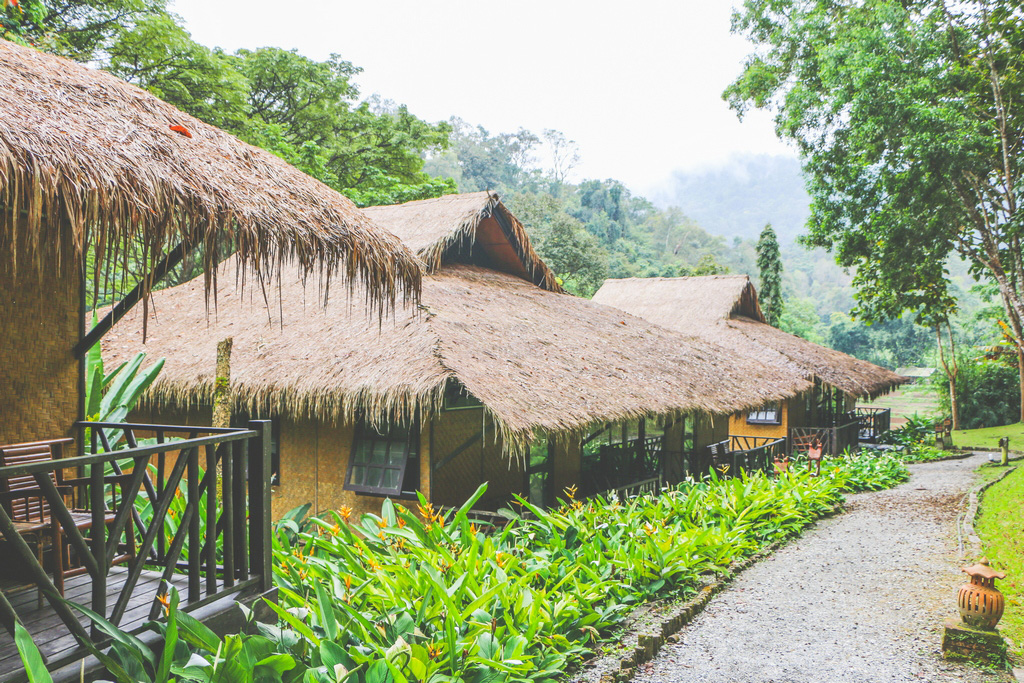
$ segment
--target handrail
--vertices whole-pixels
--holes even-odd
[[[174,581],[182,586],[181,605],[187,611],[250,586],[264,592],[272,588],[270,514],[270,429],[268,421],[252,421],[244,428],[216,428],[134,423],[80,422],[75,425],[90,432],[104,444],[111,443],[106,430],[120,430],[128,447],[120,450],[0,468],[0,477],[33,475],[39,487],[30,491],[48,504],[52,521],[48,523],[55,550],[59,541],[71,547],[82,566],[73,573],[86,575],[91,583],[91,600],[85,600],[91,609],[118,626],[129,609],[147,608],[151,619],[161,614],[157,593]],[[68,631],[80,638],[90,636],[62,600],[40,559],[21,536],[9,509],[0,506],[0,532],[12,553]],[[0,590],[0,622],[11,635],[18,618],[4,592]],[[162,443],[138,447],[136,432],[157,432]],[[49,662],[51,668],[81,658],[87,652],[80,648]],[[56,486],[57,473],[76,467],[79,475]],[[126,565],[114,584],[108,579],[116,561]],[[162,440],[167,433],[184,433],[193,438]],[[173,508],[177,525],[165,524]],[[99,641],[105,636],[93,630],[91,637]],[[188,575],[178,574],[184,564]],[[114,604],[108,606],[108,592]]]
[[[258,434],[254,430],[238,429],[227,432],[221,432],[213,436],[173,441],[147,446],[113,451],[92,455],[68,457],[59,460],[61,468],[83,467],[113,461],[136,458],[179,450],[252,438]],[[23,465],[0,467],[0,477],[31,475],[50,471],[54,468],[48,461]],[[76,424],[89,427],[115,426],[114,423],[85,423]],[[124,425],[116,425],[135,427],[135,425]]]
[[[662,483],[662,477],[658,476],[638,481],[596,494],[590,498],[600,497],[606,499],[613,495],[619,498],[635,497],[641,493],[655,493],[661,489]],[[633,491],[638,492],[631,495],[621,495]]]

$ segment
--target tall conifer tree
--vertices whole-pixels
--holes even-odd
[[[771,224],[767,224],[761,233],[756,246],[757,256],[757,263],[760,274],[760,281],[759,302],[763,312],[769,324],[777,327],[782,316],[783,304],[781,288],[783,268],[778,240]]]

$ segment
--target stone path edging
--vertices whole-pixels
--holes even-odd
[[[656,628],[645,628],[643,632],[636,633],[637,643],[631,652],[617,659],[617,668],[613,667],[601,673],[600,683],[617,683],[633,680],[637,667],[651,661],[665,644],[674,641],[674,636],[702,612],[713,597],[725,588],[742,572],[757,562],[769,556],[781,547],[799,538],[800,534],[788,538],[776,541],[744,559],[735,561],[709,584],[703,587],[696,596],[673,608],[669,614],[658,621]],[[833,516],[843,510],[843,503],[838,503],[830,509],[821,514],[815,521]]]

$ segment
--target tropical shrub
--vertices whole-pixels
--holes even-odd
[[[878,443],[886,445],[893,445],[906,447],[924,442],[934,434],[931,422],[922,418],[915,414],[901,427],[879,434]]]
[[[251,623],[247,633],[220,638],[178,608],[175,590],[163,597],[166,620],[147,625],[162,636],[152,648],[76,604],[113,643],[104,653],[86,643],[115,680],[167,683],[171,680],[234,683],[406,683],[417,680],[426,683],[556,680],[569,667],[615,633],[630,609],[643,601],[692,594],[713,574],[771,542],[792,535],[841,501],[840,490],[870,490],[900,481],[907,469],[892,457],[850,456],[834,460],[817,478],[798,468],[773,479],[761,475],[721,480],[714,477],[628,500],[575,500],[572,489],[557,510],[545,511],[519,499],[520,512],[503,511],[510,522],[502,529],[478,527],[466,515],[485,490],[483,486],[458,511],[442,515],[421,498],[418,516],[388,500],[379,514],[352,520],[348,509],[304,521],[310,506],[295,509],[279,522],[275,532],[274,569],[280,597],[278,625]],[[32,680],[49,681],[27,632],[16,640]]]
[[[1020,393],[1019,374],[1016,366],[1004,362],[961,358],[959,362],[959,373],[957,377],[958,406],[960,421],[960,429],[973,429],[1006,425],[1020,421]],[[949,415],[951,411],[948,380],[943,373],[935,373],[932,384],[938,392],[940,407],[944,414]]]
[[[893,487],[909,479],[909,471],[901,458],[893,454],[863,451],[856,453],[845,452],[838,457],[828,459],[822,466],[822,475],[834,481],[841,491],[850,492],[876,491]]]
[[[794,534],[840,500],[841,479],[789,474],[774,480],[761,476],[691,482],[657,496],[644,496],[624,501],[575,501],[571,495],[556,510],[546,511],[519,500],[521,514],[507,512],[510,524],[489,534],[467,519],[467,512],[484,491],[483,487],[457,512],[444,516],[421,499],[419,516],[386,500],[379,515],[365,515],[352,526],[344,512],[312,519],[304,530],[293,521],[278,531],[274,566],[281,602],[275,607],[284,625],[304,637],[304,655],[317,680],[332,680],[333,671],[346,670],[349,682],[398,681],[552,681],[609,635],[632,607],[651,598],[686,595],[702,586],[701,575],[722,570],[774,540]]]
[[[950,457],[950,452],[924,442],[918,442],[898,451],[895,454],[901,461],[908,464],[919,463],[942,460]]]

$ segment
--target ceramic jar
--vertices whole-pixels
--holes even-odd
[[[994,584],[995,579],[1005,579],[1005,573],[995,571],[990,567],[987,559],[982,558],[978,564],[962,569],[970,578],[970,582],[960,587],[958,594],[958,607],[964,623],[975,628],[994,629],[1004,613],[1004,597]]]

